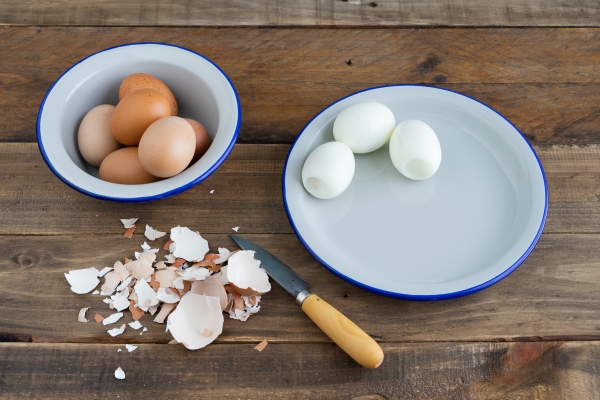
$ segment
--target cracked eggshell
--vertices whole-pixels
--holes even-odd
[[[158,300],[156,297],[156,293],[149,285],[145,280],[140,280],[135,284],[134,289],[138,297],[138,304],[141,309],[147,308],[158,304]]]
[[[207,276],[204,281],[197,281],[192,283],[191,287],[190,292],[201,295],[211,296],[219,298],[222,310],[225,310],[228,302],[228,298],[227,293],[224,287],[219,280],[215,277],[211,276]]]
[[[71,286],[72,291],[78,294],[85,294],[90,292],[95,289],[100,282],[98,278],[99,271],[96,268],[92,267],[87,269],[77,270],[72,270],[64,274],[67,280]]]
[[[195,262],[202,261],[209,250],[208,242],[198,233],[190,230],[189,228],[177,226],[177,227],[171,229],[170,239],[175,243],[175,248],[173,252],[173,256],[184,259],[191,262]]]
[[[196,294],[189,292],[183,296],[176,309],[168,316],[167,323],[167,328],[176,340],[190,350],[194,350],[202,348],[214,341],[222,332],[224,319],[219,299],[215,297]]]
[[[230,256],[228,261],[227,276],[229,283],[235,290],[239,294],[243,296],[252,296],[261,295],[267,292],[271,289],[267,273],[260,267],[260,261],[254,258],[255,251],[245,250],[236,252]]]

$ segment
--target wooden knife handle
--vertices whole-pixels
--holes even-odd
[[[383,362],[384,356],[382,349],[373,339],[360,328],[336,309],[318,296],[314,294],[310,294],[302,303],[301,308],[320,329],[343,350],[356,361],[363,366],[369,368],[376,368]]]

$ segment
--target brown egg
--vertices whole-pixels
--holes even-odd
[[[151,89],[141,89],[126,95],[117,105],[113,113],[111,120],[111,127],[112,133],[117,141],[127,146],[137,146],[145,130],[155,121],[159,119],[170,115],[170,106],[168,100],[160,93]]]
[[[99,173],[100,179],[113,183],[124,184],[139,184],[152,183],[160,179],[148,173],[142,166],[139,161],[137,147],[126,147],[115,151],[107,156],[100,165]]]
[[[196,144],[194,156],[192,160],[192,163],[197,161],[201,156],[205,154],[209,147],[210,147],[211,141],[210,137],[205,127],[200,123],[192,119],[184,118],[192,127],[194,131],[196,138]]]
[[[144,168],[153,175],[164,178],[173,176],[184,170],[190,163],[194,155],[196,140],[193,129],[189,123],[182,118],[174,116],[170,116],[161,119],[150,125],[143,135],[140,141],[138,151],[140,162]]]
[[[85,161],[94,166],[98,167],[106,156],[123,146],[115,140],[111,132],[110,122],[115,106],[108,104],[104,104],[92,108],[84,117],[78,129],[78,147],[81,154]]]
[[[175,116],[178,114],[178,106],[175,97],[167,85],[157,78],[151,75],[143,73],[137,73],[128,76],[123,80],[119,88],[119,100],[123,99],[127,95],[132,92],[141,89],[152,89],[157,91],[164,95],[169,102],[171,111],[170,115]]]

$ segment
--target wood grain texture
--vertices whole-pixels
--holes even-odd
[[[186,47],[205,55],[220,66],[236,86],[242,106],[242,124],[239,140],[243,143],[291,143],[307,122],[327,105],[354,92],[376,86],[392,84],[429,84],[457,91],[485,102],[508,118],[536,144],[581,144],[600,143],[600,116],[596,102],[600,95],[600,75],[597,68],[600,58],[600,31],[592,29],[300,29],[238,28],[136,28],[70,27],[30,28],[0,27],[0,54],[11,54],[3,59],[0,74],[0,141],[35,142],[37,112],[45,94],[62,72],[87,55],[111,46],[143,40],[167,42]]]
[[[9,235],[122,234],[124,230],[119,218],[139,217],[142,229],[147,223],[158,228],[169,229],[173,223],[195,226],[204,233],[230,233],[235,226],[240,226],[240,233],[293,233],[283,205],[281,179],[289,145],[269,145],[237,144],[229,157],[216,173],[197,186],[175,197],[157,202],[137,204],[117,204],[88,197],[68,187],[52,174],[43,160],[35,143],[0,143],[0,234]],[[600,210],[598,206],[600,195],[600,145],[583,146],[535,146],[546,173],[548,183],[550,204],[544,233],[600,233]]]
[[[295,270],[310,283],[310,289],[345,315],[380,343],[428,341],[495,341],[600,340],[600,292],[596,289],[600,277],[600,262],[596,256],[600,238],[599,234],[544,234],[534,251],[519,268],[505,279],[483,291],[457,299],[434,302],[412,302],[383,297],[360,289],[336,277],[325,269],[310,255],[293,234],[266,235],[247,234],[243,235],[266,249]],[[131,240],[118,235],[30,236],[0,236],[0,248],[4,249],[4,256],[0,261],[0,336],[0,340],[65,343],[168,343],[172,338],[163,325],[155,323],[146,315],[140,321],[149,330],[141,336],[138,331],[127,328],[123,335],[112,338],[106,333],[111,327],[93,322],[81,323],[77,321],[78,311],[84,307],[91,307],[88,314],[92,319],[96,312],[105,317],[112,312],[98,295],[72,293],[63,274],[71,270],[94,266],[100,269],[126,257],[132,257],[146,238],[136,233]],[[294,298],[274,283],[272,290],[262,297],[260,312],[244,323],[226,317],[223,334],[217,339],[218,343],[259,342],[266,337],[270,343],[331,343],[324,333],[314,325],[295,303]],[[232,240],[224,233],[204,235],[214,252],[218,247],[237,248]],[[127,312],[122,322],[132,322],[132,317]],[[155,247],[161,247],[167,238],[162,238]]]
[[[84,1],[53,0],[44,2],[11,0],[3,0],[0,4],[0,23],[14,25],[132,25],[200,26],[421,26],[599,26],[599,6],[592,0],[580,0],[573,2],[562,2],[558,0],[504,0],[492,1],[462,0],[458,1],[444,0],[411,1],[407,0],[334,0],[330,1],[308,0],[249,1],[239,0],[221,1],[217,4],[207,1],[192,2],[181,0],[170,2],[136,0],[125,3],[114,0]]]
[[[172,396],[197,398],[288,399],[353,399],[357,400],[412,399],[495,399],[510,400],[533,399],[594,399],[600,389],[600,382],[597,372],[597,360],[600,355],[600,343],[596,341],[575,343],[558,341],[543,343],[433,343],[387,344],[383,346],[386,359],[380,368],[373,370],[362,368],[336,347],[326,344],[270,344],[260,353],[253,349],[256,343],[238,344],[215,344],[197,351],[189,351],[180,346],[145,344],[128,354],[122,345],[81,344],[77,345],[53,344],[0,344],[0,381],[2,398],[63,399],[70,394],[83,398],[98,399],[109,397],[127,399],[131,398],[162,399]],[[125,381],[116,380],[113,373],[120,366],[126,373]]]

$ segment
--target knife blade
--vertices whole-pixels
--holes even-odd
[[[371,368],[376,368],[383,362],[384,356],[383,351],[376,341],[350,320],[332,306],[315,294],[310,293],[307,289],[309,284],[289,267],[261,247],[250,241],[234,234],[229,235],[242,250],[251,250],[255,252],[255,258],[261,262],[261,267],[266,271],[268,275],[294,297],[305,313],[321,330],[352,358],[364,367]]]

